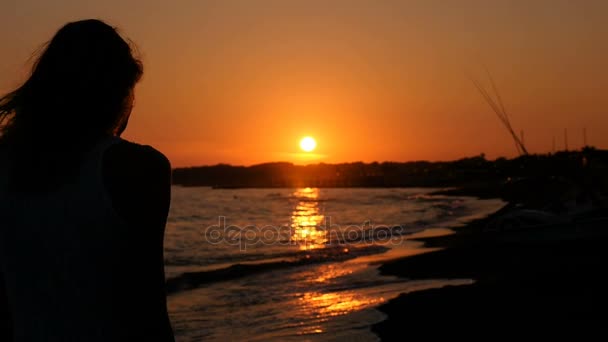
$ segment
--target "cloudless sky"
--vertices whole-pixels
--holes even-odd
[[[470,74],[486,83],[483,65],[487,65],[497,83],[515,129],[524,131],[529,152],[550,152],[554,136],[558,150],[564,147],[564,129],[568,128],[569,148],[580,148],[583,142],[582,130],[586,127],[588,144],[608,149],[608,1],[573,1],[559,0],[533,1],[335,0],[149,1],[3,0],[0,9],[0,93],[9,92],[24,80],[29,69],[28,58],[66,22],[96,17],[116,26],[137,45],[145,66],[144,78],[136,89],[136,105],[125,138],[154,146],[168,155],[174,166],[226,163],[246,165],[271,161],[288,161],[299,163],[369,161],[447,160],[484,153],[491,158],[517,155],[512,140],[468,78]],[[305,155],[299,151],[298,140],[306,134],[317,138],[318,146],[314,154]]]

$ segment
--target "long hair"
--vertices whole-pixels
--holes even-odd
[[[33,65],[30,77],[18,88],[0,98],[0,151],[10,167],[11,182],[19,191],[30,190],[46,190],[65,183],[75,174],[83,156],[98,140],[107,135],[121,135],[130,114],[130,101],[134,87],[144,73],[141,62],[133,56],[133,49],[119,34],[116,29],[101,21],[92,19],[68,23],[59,30],[42,51]]]

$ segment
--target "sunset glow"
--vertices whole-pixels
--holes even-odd
[[[314,138],[308,136],[303,138],[302,139],[300,142],[300,147],[303,151],[307,152],[311,152],[316,148],[317,144]]]
[[[124,138],[153,146],[167,155],[174,167],[217,164],[250,165],[275,161],[298,163],[325,163],[430,160],[452,160],[484,153],[489,158],[517,156],[511,137],[468,78],[479,79],[488,90],[492,87],[485,77],[485,65],[492,74],[517,134],[524,130],[529,153],[545,153],[565,148],[564,129],[568,129],[569,149],[581,148],[585,140],[598,148],[608,148],[608,99],[605,95],[608,84],[608,45],[604,43],[608,32],[608,1],[495,1],[465,0],[461,2],[417,0],[399,1],[272,1],[188,1],[170,5],[158,0],[150,0],[145,7],[131,2],[112,0],[97,3],[58,1],[25,0],[12,3],[3,21],[0,39],[11,50],[0,57],[0,91],[12,91],[28,73],[24,62],[66,21],[94,16],[116,26],[135,43],[144,63],[145,75],[136,88],[136,104]],[[319,145],[314,152],[305,152],[297,145],[303,134],[313,134]]]

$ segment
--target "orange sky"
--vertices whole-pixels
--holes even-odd
[[[28,55],[66,22],[91,17],[100,18],[118,27],[140,47],[146,71],[136,90],[136,105],[126,138],[157,147],[170,158],[174,166],[226,163],[246,165],[270,161],[289,161],[299,163],[369,161],[447,160],[484,153],[490,158],[517,154],[511,139],[467,77],[467,73],[483,78],[483,63],[492,71],[516,130],[523,129],[529,152],[549,152],[555,135],[558,149],[563,147],[563,130],[568,127],[570,149],[582,146],[582,129],[586,126],[589,144],[608,149],[608,1],[382,1],[378,0],[358,1],[262,1],[141,1],[57,1],[9,0],[0,13],[0,41],[4,51],[0,57],[0,92],[10,91],[26,77]],[[316,138],[319,146],[313,155],[304,158],[298,149],[298,140],[307,134]]]

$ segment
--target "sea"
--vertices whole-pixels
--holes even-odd
[[[316,188],[220,189],[175,186],[172,190],[172,201],[165,237],[165,270],[168,283],[172,284],[168,297],[168,309],[177,341],[218,341],[235,340],[258,341],[378,341],[369,328],[386,317],[376,307],[403,293],[445,286],[472,284],[472,279],[442,279],[412,280],[379,274],[378,267],[385,261],[431,251],[415,239],[419,237],[451,234],[466,222],[493,213],[505,204],[501,200],[433,195],[438,189],[422,188]]]

